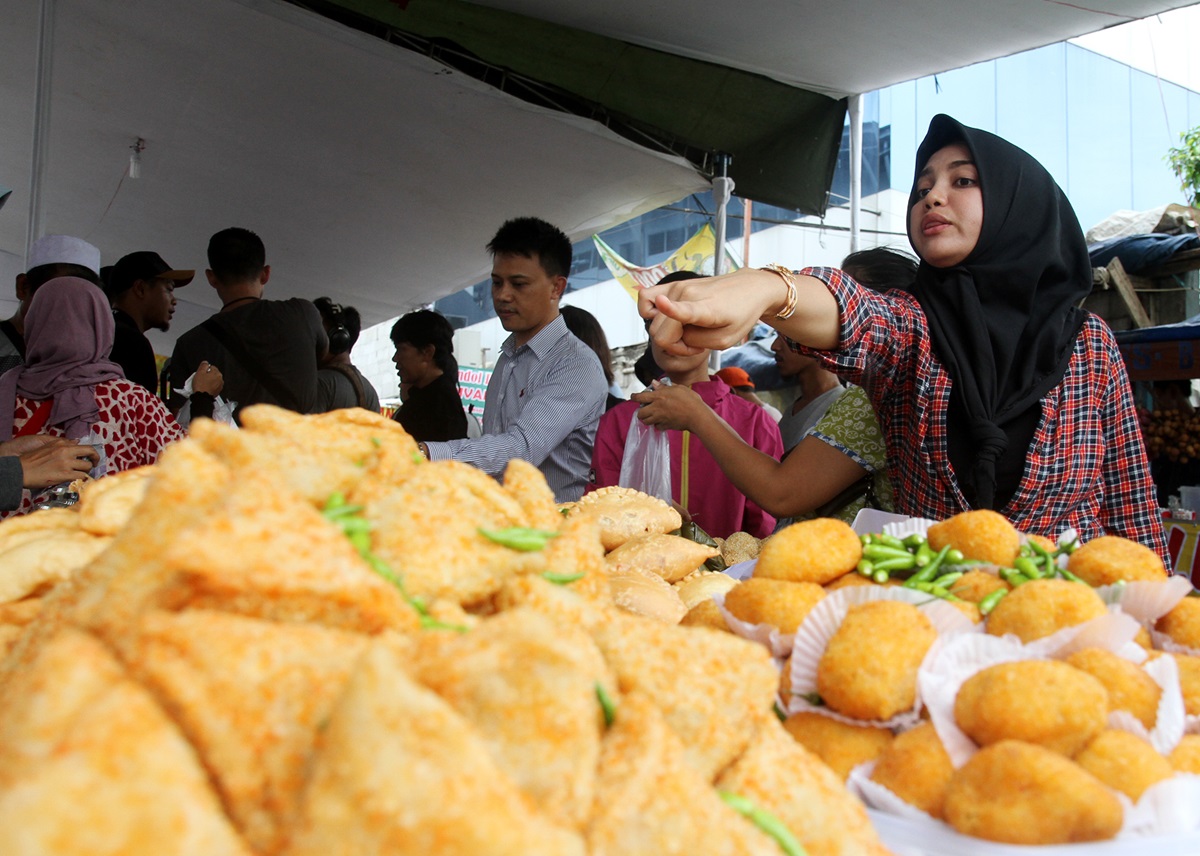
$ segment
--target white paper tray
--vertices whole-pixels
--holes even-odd
[[[1198,856],[1200,852],[1200,833],[1186,833],[1148,837],[1129,837],[1102,842],[1057,845],[1023,846],[996,843],[959,834],[945,824],[932,825],[927,822],[918,822],[868,808],[868,814],[883,843],[897,856]]]

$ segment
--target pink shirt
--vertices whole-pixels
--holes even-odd
[[[696,525],[711,536],[724,538],[737,531],[744,531],[762,539],[770,535],[775,527],[775,519],[745,497],[729,480],[703,444],[689,433],[689,497],[680,498],[682,448],[683,432],[669,431],[673,497],[678,504],[687,509]],[[739,397],[722,380],[715,379],[695,384],[691,388],[750,445],[778,460],[784,451],[778,426],[764,409]],[[618,484],[626,439],[638,406],[636,402],[624,402],[607,411],[600,421],[593,450],[591,481],[585,493],[600,487]]]

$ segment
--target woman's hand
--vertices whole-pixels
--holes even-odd
[[[95,448],[62,438],[45,435],[31,435],[0,444],[0,455],[16,455],[20,459],[23,475],[23,487],[33,490],[37,490],[87,477],[89,470],[99,462],[99,456]]]
[[[685,386],[664,385],[655,380],[650,390],[633,394],[630,398],[641,405],[637,412],[637,417],[644,423],[661,429],[682,430],[694,430],[697,424],[710,409],[697,393]]]
[[[223,375],[219,369],[206,361],[202,361],[197,368],[192,384],[192,392],[206,393],[215,397],[219,395],[223,389]]]

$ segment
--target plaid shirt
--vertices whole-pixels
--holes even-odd
[[[1078,337],[1064,379],[1042,399],[1042,415],[1027,456],[1024,474],[1015,494],[1001,512],[1021,531],[1053,537],[1072,526],[1084,541],[1106,534],[1122,535],[1150,547],[1169,564],[1165,538],[1127,373],[1110,329],[1100,318],[1090,314]],[[949,464],[946,419],[952,380],[932,351],[926,317],[913,296],[895,291],[882,295],[861,287],[837,268],[808,268],[799,272],[825,281],[838,303],[843,326],[838,350],[812,353],[840,376],[867,389],[881,423],[888,448],[889,467],[897,512],[940,520],[969,508]]]

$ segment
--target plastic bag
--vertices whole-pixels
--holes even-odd
[[[236,407],[236,402],[227,401],[219,395],[215,397],[212,418],[216,421],[221,422],[234,428],[238,427],[234,418],[234,411]],[[176,416],[176,420],[183,428],[187,429],[191,421],[190,406],[190,397],[193,391],[192,385],[195,374],[193,373],[178,392],[189,399],[185,402]]]
[[[667,432],[644,424],[635,416],[631,421],[624,448],[619,481],[620,486],[638,490],[672,503],[670,448]]]

